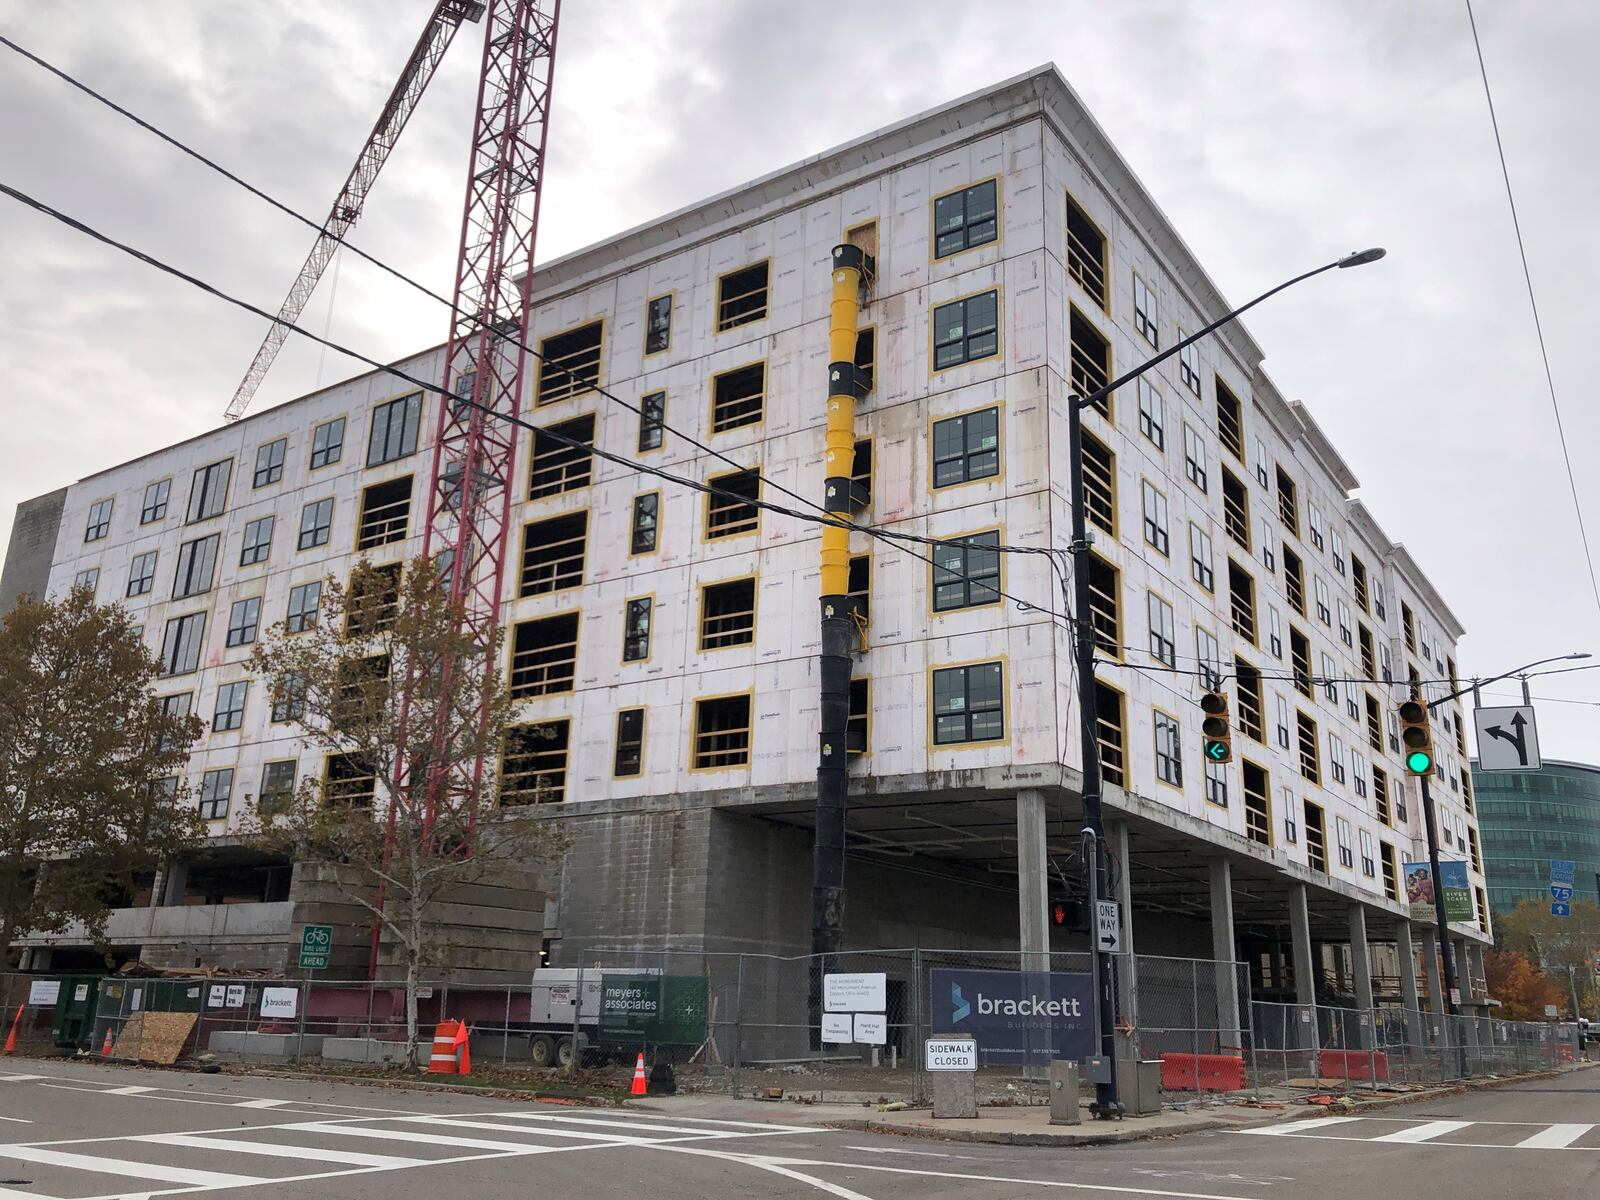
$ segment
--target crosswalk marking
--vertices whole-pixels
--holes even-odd
[[[532,1122],[555,1122],[608,1128],[625,1131],[649,1131],[685,1134],[708,1137],[737,1137],[748,1136],[739,1132],[675,1125],[668,1125],[630,1119],[612,1119],[569,1116],[560,1114],[516,1113],[514,1119]],[[548,1132],[536,1125],[530,1125],[528,1132]]]
[[[1517,1143],[1515,1148],[1540,1149],[1565,1149],[1595,1127],[1593,1124],[1572,1124],[1553,1124]]]
[[[20,1082],[40,1080],[47,1077],[35,1074],[12,1074],[8,1075],[0,1076],[0,1082]]]
[[[122,1095],[127,1096],[144,1094],[157,1091],[156,1087],[140,1085],[129,1085],[101,1090],[100,1095]]]
[[[1306,1132],[1357,1121],[1360,1118],[1338,1116],[1296,1120],[1257,1129],[1243,1130],[1241,1132],[1264,1135],[1279,1136]]]
[[[237,1102],[237,1107],[260,1109],[274,1108],[286,1105],[289,1101],[278,1099],[251,1099]]]
[[[648,1144],[652,1139],[630,1137],[620,1131],[613,1134],[595,1133],[542,1126],[534,1129],[521,1125],[448,1117],[426,1116],[404,1116],[394,1120],[446,1128],[479,1129],[495,1132],[531,1133],[577,1140],[605,1142],[623,1142]],[[696,1130],[693,1135],[701,1137],[715,1136],[707,1132]]]
[[[272,1127],[277,1130],[346,1136],[405,1142],[414,1146],[424,1139],[412,1131],[353,1125],[337,1125],[308,1122],[299,1124]],[[448,1146],[477,1150],[534,1153],[555,1148],[549,1147],[542,1148],[528,1143],[431,1134],[426,1137],[426,1144],[436,1146]]]
[[[395,1168],[420,1165],[430,1160],[423,1159],[307,1147],[302,1145],[286,1145],[242,1139],[199,1136],[182,1133],[141,1135],[131,1140],[186,1148],[277,1157],[355,1166]]]
[[[1422,1143],[1467,1127],[1471,1121],[1438,1120],[1369,1139],[1374,1142],[1385,1143]]]
[[[0,1144],[0,1157],[47,1165],[120,1176],[210,1187],[246,1186],[272,1181],[268,1178],[201,1170],[53,1150],[46,1147]]]

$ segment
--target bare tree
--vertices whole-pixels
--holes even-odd
[[[301,631],[277,625],[253,653],[252,666],[266,678],[276,714],[290,720],[328,756],[324,773],[304,780],[280,811],[258,811],[249,823],[251,837],[264,848],[325,864],[340,894],[370,914],[381,935],[398,946],[404,966],[408,1064],[417,1066],[417,987],[424,967],[446,965],[435,931],[437,905],[462,885],[510,878],[559,856],[566,844],[544,810],[537,779],[512,778],[503,804],[497,760],[512,723],[514,706],[498,666],[502,635],[486,651],[473,644],[433,562],[419,558],[405,568],[357,563],[347,587],[330,578],[323,583],[320,617]]]
[[[5,963],[13,939],[25,930],[58,932],[79,921],[98,940],[115,897],[132,889],[134,876],[194,847],[206,832],[181,776],[203,724],[192,715],[168,713],[154,691],[159,664],[121,606],[95,604],[91,590],[81,586],[60,600],[23,598],[0,623],[0,964]]]

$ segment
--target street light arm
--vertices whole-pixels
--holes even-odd
[[[1554,662],[1590,658],[1591,654],[1587,652],[1573,652],[1564,655],[1554,656],[1532,662],[1489,678],[1476,680],[1470,685],[1427,703],[1426,707],[1430,710],[1476,689],[1509,678],[1517,676],[1535,667]]]
[[[1288,280],[1251,300],[1122,375],[1087,396],[1078,398],[1077,403],[1080,408],[1097,404],[1119,387],[1129,382],[1230,322],[1236,319],[1245,312],[1291,286],[1332,269],[1374,261],[1369,255],[1383,256],[1381,251],[1364,251],[1324,265]]]

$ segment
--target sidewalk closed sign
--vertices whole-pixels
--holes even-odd
[[[976,1042],[972,1039],[928,1039],[925,1044],[925,1068],[930,1071],[975,1071],[977,1067]]]

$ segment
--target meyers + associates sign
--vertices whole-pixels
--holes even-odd
[[[933,969],[931,977],[933,1031],[973,1037],[983,1060],[1015,1062],[1048,1058],[1083,1059],[1095,1053],[1091,976],[1085,973]]]

